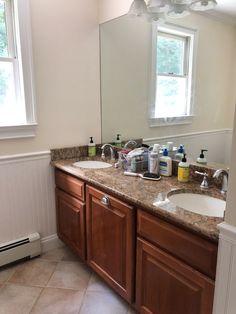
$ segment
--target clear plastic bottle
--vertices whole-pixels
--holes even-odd
[[[150,173],[159,174],[159,144],[154,144],[153,150],[149,153],[148,168],[148,169]]]

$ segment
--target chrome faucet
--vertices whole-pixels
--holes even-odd
[[[204,189],[208,189],[209,187],[208,181],[207,180],[208,174],[206,172],[202,173],[202,172],[195,171],[195,175],[196,174],[203,176],[203,180],[201,184],[200,183],[200,188]]]
[[[218,179],[221,174],[223,175],[222,181],[222,185],[221,192],[222,194],[226,194],[227,193],[228,185],[228,179],[229,171],[224,169],[220,169],[216,170],[213,176],[213,178],[214,178]]]
[[[137,142],[133,140],[129,140],[129,141],[125,143],[124,147],[125,149],[132,145],[133,148],[136,148],[137,146]]]
[[[114,161],[115,159],[115,154],[113,146],[110,144],[105,144],[101,147],[102,151],[101,158],[104,159],[105,159],[105,151],[106,147],[109,147],[110,149],[111,156],[111,160]]]

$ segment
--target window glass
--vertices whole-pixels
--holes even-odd
[[[8,51],[7,34],[6,17],[6,5],[5,1],[0,0],[0,56],[3,57],[7,57],[8,55]]]
[[[158,34],[157,47],[157,72],[160,74],[169,74],[184,75],[184,60],[185,44],[185,40],[181,38],[177,38],[166,35],[160,34],[159,36]]]

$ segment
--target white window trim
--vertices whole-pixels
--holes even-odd
[[[194,117],[195,99],[195,92],[194,94],[195,86],[196,64],[197,56],[197,52],[198,34],[197,30],[192,29],[167,23],[163,27],[152,24],[152,39],[151,37],[152,43],[150,68],[149,83],[149,104],[148,119],[149,127],[154,127],[175,125],[190,124],[192,123]],[[191,80],[192,84],[191,85],[191,91],[190,96],[191,94],[190,107],[190,113],[188,116],[157,118],[155,116],[156,92],[156,78],[157,80],[156,71],[156,61],[157,56],[156,52],[157,38],[157,31],[159,30],[165,32],[167,28],[171,30],[177,34],[182,33],[187,33],[194,36],[193,45],[192,44],[193,54]]]
[[[32,44],[31,24],[30,13],[30,0],[13,0],[14,2],[15,15],[18,20],[18,25],[15,24],[16,30],[19,34],[20,42],[16,44],[20,48],[18,52],[18,56],[22,61],[22,68],[24,84],[25,103],[26,111],[26,119],[27,123],[23,125],[4,126],[0,126],[0,139],[21,138],[30,137],[34,137],[36,134],[37,123],[35,94],[34,81],[33,65]]]

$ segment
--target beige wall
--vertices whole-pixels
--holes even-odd
[[[34,139],[4,140],[0,141],[0,155],[6,155],[46,150],[50,148],[86,144],[89,136],[94,136],[97,142],[100,142],[100,115],[99,92],[99,43],[98,20],[98,9],[95,0],[80,1],[76,0],[31,0],[32,20],[33,50],[35,79],[38,125],[37,135]]]
[[[196,70],[196,87],[194,92],[195,104],[195,116],[192,124],[172,127],[160,127],[150,128],[148,124],[149,85],[151,50],[151,24],[139,19],[133,19],[126,17],[122,17],[101,25],[102,51],[102,135],[103,141],[111,141],[116,133],[122,133],[124,138],[149,138],[195,132],[228,128],[232,128],[235,102],[236,97],[235,82],[232,65],[235,61],[236,52],[235,48],[236,28],[213,19],[204,17],[193,13],[190,17],[179,20],[178,24],[198,30],[198,40]]]

